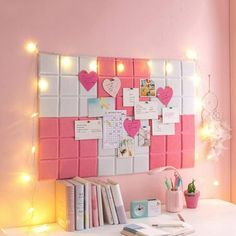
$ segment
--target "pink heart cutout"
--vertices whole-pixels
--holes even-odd
[[[141,124],[140,120],[133,120],[125,119],[124,123],[124,127],[126,131],[130,137],[134,138],[134,137],[138,132],[140,128]]]
[[[79,75],[78,75],[80,83],[82,84],[84,88],[88,91],[95,85],[98,80],[98,76],[96,72],[92,71],[89,73],[85,70],[81,70],[83,71],[80,71]]]
[[[164,88],[159,87],[156,92],[156,97],[166,106],[167,106],[171,99],[173,95],[173,89],[170,87],[167,86]]]

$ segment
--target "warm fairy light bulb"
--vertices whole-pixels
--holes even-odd
[[[211,138],[213,133],[212,127],[209,126],[211,125],[205,124],[200,130],[200,135],[202,140],[207,140]]]
[[[198,97],[196,97],[194,101],[195,111],[195,113],[199,113],[202,109],[202,99]]]
[[[36,151],[36,147],[34,146],[33,145],[31,149],[32,153],[33,155]]]
[[[201,81],[201,77],[198,75],[196,74],[192,77],[194,84],[195,87],[199,87]]]
[[[196,51],[192,49],[188,49],[186,52],[186,57],[191,60],[197,60],[197,52]]]
[[[64,68],[69,68],[70,67],[72,62],[71,63],[71,58],[67,57],[62,57],[61,62],[61,63]]]
[[[26,51],[31,54],[38,52],[37,51],[37,44],[35,42],[29,41],[31,42],[27,42],[25,46]]]
[[[48,81],[46,79],[42,78],[40,80],[39,78],[38,84],[40,91],[43,92],[47,91],[48,87]]]
[[[28,209],[28,213],[31,214],[36,210],[32,207]]]
[[[166,73],[169,74],[173,71],[173,65],[171,63],[167,63],[165,69],[166,69]]]
[[[94,60],[92,61],[91,61],[89,65],[90,71],[94,71],[95,73],[97,70],[97,62],[98,61]]]
[[[213,158],[213,157],[210,153],[207,157],[207,160],[212,160]]]
[[[27,183],[31,181],[32,179],[32,178],[29,174],[25,173],[23,173],[22,175],[21,173],[20,179],[23,183]]]
[[[120,73],[124,71],[125,67],[123,63],[119,63],[117,66],[117,71]]]
[[[218,187],[220,184],[218,180],[216,180],[213,182],[213,186]]]
[[[38,116],[38,115],[37,111],[36,113],[34,113],[30,116],[33,118]]]
[[[147,63],[148,67],[151,69],[152,65],[152,61],[150,60],[148,60]]]
[[[42,225],[40,226],[36,226],[32,228],[32,231],[36,233],[41,233],[45,232],[49,230],[49,226],[47,225]]]
[[[199,158],[199,153],[197,151],[195,154],[195,160],[198,160]]]

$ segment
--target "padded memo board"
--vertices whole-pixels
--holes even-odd
[[[123,58],[92,57],[82,56],[67,56],[44,53],[39,53],[39,78],[47,81],[48,87],[46,91],[38,91],[39,111],[39,179],[60,179],[78,176],[85,177],[119,175],[146,172],[151,169],[168,165],[178,168],[194,167],[195,142],[194,107],[194,86],[193,77],[195,73],[195,61],[181,60],[162,60]],[[172,124],[173,133],[168,136],[168,129],[161,135],[153,135],[153,122],[150,118],[141,120],[141,127],[150,127],[151,133],[149,146],[140,146],[139,139],[141,128],[132,140],[133,144],[133,157],[118,157],[117,148],[103,148],[103,141],[99,139],[75,140],[75,121],[103,119],[102,117],[89,117],[88,102],[89,98],[103,98],[112,97],[104,90],[103,83],[106,79],[110,80],[117,76],[121,83],[120,89],[113,100],[115,110],[124,110],[129,119],[134,119],[134,107],[123,107],[123,101],[124,97],[123,88],[139,88],[139,93],[143,82],[153,82],[155,96],[138,96],[139,101],[154,101],[158,110],[158,118],[162,113],[165,106],[157,95],[156,88],[172,88],[173,93],[166,107],[173,107],[179,110],[179,122]],[[88,92],[78,78],[78,74],[83,70],[88,72],[96,70],[99,79]]]

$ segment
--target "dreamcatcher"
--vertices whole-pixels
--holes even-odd
[[[208,90],[206,94],[202,97],[202,110],[201,114],[202,122],[201,136],[203,140],[208,142],[209,146],[208,157],[210,159],[218,159],[222,153],[223,150],[227,149],[224,145],[225,141],[230,139],[230,128],[222,119],[222,114],[219,112],[218,107],[218,99],[215,93],[211,91],[211,77],[212,76],[208,75]]]

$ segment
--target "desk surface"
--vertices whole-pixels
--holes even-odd
[[[200,200],[199,205],[197,209],[184,209],[180,214],[185,218],[186,222],[194,226],[196,232],[190,235],[197,236],[221,236],[236,235],[236,205],[221,200],[213,199],[206,199],[204,200]],[[5,229],[4,231],[5,235],[10,236],[23,236],[36,235],[45,236],[43,235],[52,236],[93,236],[97,235],[110,236],[116,236],[120,235],[119,233],[123,227],[123,225],[108,225],[84,231],[66,232],[61,229],[57,224],[50,224],[47,232],[40,233],[36,233],[32,232],[29,228],[19,228]],[[128,223],[139,222],[148,222],[149,218],[137,219],[139,220],[130,219]],[[173,213],[166,213],[174,216],[172,217],[178,217]]]

